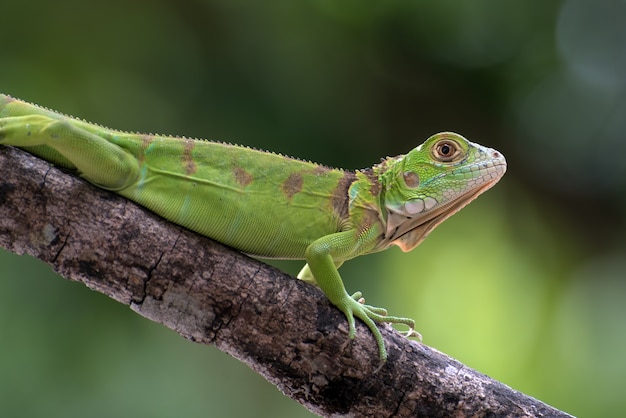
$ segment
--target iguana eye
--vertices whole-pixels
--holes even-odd
[[[461,154],[461,150],[458,144],[451,140],[444,139],[438,142],[433,146],[431,150],[433,157],[437,160],[441,162],[450,162],[454,160]]]

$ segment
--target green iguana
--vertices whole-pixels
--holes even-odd
[[[506,160],[498,151],[475,144],[455,133],[445,132],[434,135],[405,155],[387,158],[370,168],[353,171],[331,168],[310,162],[232,144],[176,137],[130,133],[109,129],[45,109],[4,95],[0,95],[0,144],[16,146],[59,166],[75,170],[87,181],[130,199],[175,223],[251,255],[265,258],[302,259],[307,261],[298,278],[317,284],[332,303],[344,313],[348,320],[350,339],[355,336],[355,317],[361,319],[373,333],[383,362],[387,357],[383,337],[375,322],[406,324],[411,329],[406,335],[414,335],[414,320],[388,315],[386,309],[365,305],[360,292],[348,295],[337,269],[347,260],[396,245],[406,252],[412,250],[438,225],[496,183],[506,171]]]

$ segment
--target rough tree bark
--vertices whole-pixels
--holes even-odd
[[[343,315],[331,305],[319,290],[211,240],[172,224],[125,199],[98,189],[75,177],[62,172],[43,161],[14,148],[0,147],[0,246],[16,254],[30,254],[48,263],[65,278],[82,282],[89,287],[131,307],[137,313],[174,330],[182,336],[198,343],[213,345],[244,362],[289,396],[320,416],[389,417],[473,417],[494,416],[529,417],[564,417],[568,415],[474,371],[455,360],[423,344],[408,340],[388,327],[383,330],[390,358],[384,365],[379,364],[376,344],[367,328],[359,321],[356,340],[347,342],[347,324]]]

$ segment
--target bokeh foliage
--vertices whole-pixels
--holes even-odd
[[[236,142],[347,168],[368,167],[382,156],[403,153],[437,131],[452,130],[504,152],[510,164],[503,182],[444,224],[416,251],[405,255],[396,249],[349,262],[341,269],[350,290],[363,290],[369,302],[416,319],[425,342],[504,383],[578,416],[616,416],[625,409],[626,347],[626,156],[626,2],[619,0],[510,1],[292,0],[147,0],[123,1],[35,0],[2,4],[2,46],[0,50],[0,91],[115,128],[192,136]],[[54,276],[46,266],[32,259],[2,253],[0,263],[0,416],[57,416],[252,416],[291,417],[311,415],[242,365],[214,349],[194,345],[103,296]],[[296,273],[298,265],[284,262],[285,269]]]

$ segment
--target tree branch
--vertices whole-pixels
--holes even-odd
[[[413,417],[418,416],[493,416],[564,417],[568,415],[480,374],[449,357],[420,343],[407,340],[389,327],[382,329],[390,359],[381,367],[375,342],[365,325],[357,321],[357,339],[347,341],[347,322],[318,289],[213,241],[168,222],[127,200],[93,186],[17,149],[0,147],[0,246],[17,254],[30,254],[48,263],[60,274],[129,306],[138,313],[173,330],[192,341],[212,345],[244,362],[285,393],[312,411],[323,416]]]

